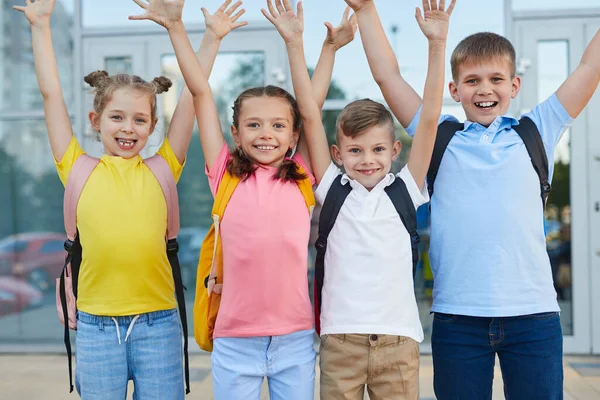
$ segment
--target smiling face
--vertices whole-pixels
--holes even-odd
[[[499,116],[506,114],[510,105],[510,101],[517,96],[520,88],[520,77],[512,75],[512,65],[506,57],[497,57],[488,61],[467,63],[461,64],[458,68],[458,73],[455,81],[450,82],[449,88],[452,98],[461,104],[469,121],[476,122],[484,126],[488,126]]]
[[[349,178],[356,180],[368,190],[370,190],[374,187],[390,172],[393,161],[399,156],[401,148],[400,142],[394,139],[393,126],[387,123],[383,125],[375,125],[352,137],[338,134],[338,144],[332,147],[333,158],[338,164],[343,165],[345,171]]]
[[[300,132],[294,129],[294,118],[290,104],[286,99],[278,97],[258,96],[244,99],[237,117],[237,127],[232,126],[232,134],[237,146],[241,148],[246,156],[262,166],[279,167],[282,163],[288,151],[296,145]]]
[[[130,88],[119,88],[114,91],[100,114],[93,111],[88,115],[94,130],[99,131],[105,154],[125,158],[131,158],[138,155],[146,144],[155,127],[156,119],[152,114],[151,96],[141,91]]]

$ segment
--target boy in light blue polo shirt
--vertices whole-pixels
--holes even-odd
[[[492,33],[478,33],[465,38],[453,52],[451,60],[453,80],[450,84],[450,92],[454,100],[461,103],[467,117],[463,130],[456,133],[449,143],[441,162],[431,202],[431,236],[430,259],[434,275],[434,288],[432,345],[434,368],[434,386],[437,399],[491,399],[495,355],[499,357],[506,397],[512,399],[563,399],[562,336],[558,305],[545,243],[543,212],[539,180],[523,142],[513,127],[519,124],[518,120],[506,114],[511,101],[519,92],[521,81],[515,74],[515,50],[507,39]],[[600,31],[588,46],[578,67],[553,95],[524,115],[532,120],[539,131],[548,160],[550,179],[553,171],[555,147],[563,133],[584,108],[600,82]],[[372,0],[345,0],[356,12],[363,42],[372,72],[394,114],[411,135],[419,120],[422,100],[401,76],[396,59],[386,37]],[[455,120],[453,116],[442,116],[440,121]]]

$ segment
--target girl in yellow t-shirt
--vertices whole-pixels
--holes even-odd
[[[84,78],[95,89],[94,106],[89,115],[91,126],[98,133],[105,152],[83,188],[77,209],[77,227],[83,251],[78,282],[77,305],[78,310],[76,387],[81,397],[88,400],[126,398],[128,380],[134,381],[136,399],[183,399],[182,331],[176,306],[173,278],[166,251],[167,206],[160,185],[140,155],[157,123],[156,95],[169,89],[171,82],[163,76],[148,82],[137,76],[122,74],[111,76],[105,71],[95,71]],[[48,133],[51,147],[61,181],[65,184],[76,160],[84,153],[74,136],[62,93],[51,39],[50,18],[56,0],[26,0],[27,5],[13,7],[24,13],[31,25],[33,54],[39,86],[43,96]],[[185,89],[173,117],[166,139],[158,152],[167,162],[176,181],[180,176],[193,129],[194,113],[191,93]],[[241,2],[229,7],[231,0],[227,0],[213,16],[204,10],[207,29],[198,55],[205,75],[210,73],[222,38],[232,30],[246,24],[236,21],[245,10],[235,13]]]

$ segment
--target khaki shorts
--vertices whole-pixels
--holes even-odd
[[[415,340],[402,336],[366,334],[333,334],[322,336],[320,348],[320,392],[321,400],[363,400],[365,384],[371,400],[418,400],[419,345]]]

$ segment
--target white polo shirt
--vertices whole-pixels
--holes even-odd
[[[351,185],[352,189],[344,203],[329,236],[325,258],[325,274],[322,292],[321,315],[321,334],[385,334],[407,336],[419,342],[424,339],[414,292],[412,272],[412,253],[410,236],[385,190],[397,177],[404,181],[414,204],[415,209],[429,200],[425,185],[421,191],[406,166],[396,176],[390,173],[370,191],[344,174],[340,183]],[[335,178],[343,172],[332,162],[315,191],[316,200],[322,204]]]

